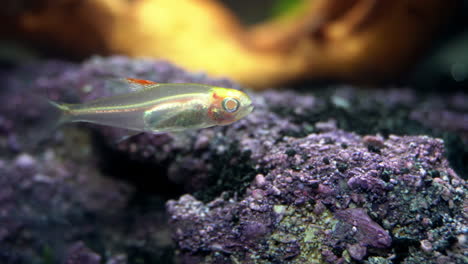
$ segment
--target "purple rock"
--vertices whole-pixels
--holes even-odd
[[[348,232],[354,232],[355,239],[359,241],[360,245],[366,246],[370,246],[380,248],[385,248],[391,245],[392,240],[388,232],[379,225],[370,219],[365,210],[361,208],[350,208],[345,210],[335,212],[335,216],[339,219],[347,223],[352,227]],[[356,228],[356,231],[352,230],[350,230]]]
[[[351,244],[353,245],[348,245],[347,249],[351,257],[356,260],[361,260],[365,257],[367,253],[367,249],[366,247],[359,244]]]
[[[68,249],[68,253],[65,264],[97,264],[101,263],[101,257],[92,251],[88,248],[81,242],[77,242]]]
[[[261,257],[264,253],[281,262],[288,257],[288,247],[293,243],[300,245],[293,258],[297,262],[307,258],[305,254],[311,250],[304,241],[313,237],[315,242],[326,248],[338,250],[344,247],[355,260],[363,260],[370,248],[382,249],[383,255],[390,256],[392,244],[391,227],[400,226],[415,239],[419,239],[432,228],[411,220],[417,216],[434,220],[437,216],[426,210],[423,204],[429,202],[441,210],[446,209],[441,197],[454,201],[455,189],[448,187],[450,181],[440,181],[442,188],[438,191],[429,183],[433,180],[428,172],[436,168],[454,182],[460,182],[460,178],[453,173],[443,155],[443,146],[440,140],[427,137],[393,136],[381,142],[386,146],[377,153],[369,150],[361,137],[336,129],[300,138],[286,138],[284,142],[272,145],[265,149],[253,149],[251,159],[255,166],[267,168],[268,173],[256,177],[244,195],[228,202],[205,205],[193,197],[168,202],[167,207],[171,217],[171,224],[178,232],[175,239],[182,248],[191,250],[194,255],[210,247],[213,252],[227,250],[238,257],[246,251],[255,252]],[[307,231],[311,223],[301,217],[304,206],[311,215],[312,223],[323,223],[320,230],[309,236]],[[267,244],[272,240],[281,241],[277,249],[263,247],[261,243],[253,243],[252,237]],[[334,257],[328,253],[314,261],[326,260],[331,263],[345,261],[338,255]],[[331,212],[340,222],[335,229],[327,217]],[[203,232],[203,236],[194,236],[188,234],[199,234],[201,230],[216,230],[211,233]],[[425,196],[417,196],[424,189]],[[386,228],[376,221],[384,221]],[[225,215],[230,217],[219,217],[221,211]],[[420,183],[429,182],[428,188]],[[360,208],[349,208],[351,204]],[[440,196],[443,189],[447,194]],[[418,165],[412,163],[416,158]]]
[[[378,193],[382,193],[382,191],[385,187],[385,182],[378,177],[378,172],[376,171],[369,171],[369,172],[363,175],[355,176],[351,178],[347,181],[348,186],[353,189],[362,188],[360,189],[365,190]]]
[[[460,102],[467,96],[460,94],[445,98],[421,98],[409,89],[362,91],[349,86],[337,88],[329,98],[301,94],[291,91],[272,91],[251,94],[255,104],[255,112],[232,125],[176,134],[142,134],[116,144],[124,133],[114,128],[82,124],[70,125],[51,133],[51,143],[26,154],[27,145],[21,143],[21,136],[48,114],[37,100],[24,96],[30,92],[47,94],[49,98],[66,102],[81,102],[112,94],[129,92],[126,86],[109,86],[105,79],[111,77],[134,77],[163,82],[196,82],[238,88],[236,84],[224,79],[212,79],[202,74],[189,73],[165,61],[137,60],[121,57],[95,58],[80,63],[48,62],[22,67],[2,76],[8,96],[0,103],[0,152],[6,154],[0,167],[0,219],[5,226],[1,231],[0,252],[21,252],[29,262],[41,255],[41,241],[46,241],[58,256],[65,251],[62,247],[91,236],[108,253],[107,260],[137,262],[130,256],[136,251],[153,256],[162,251],[161,244],[171,247],[168,237],[170,233],[181,263],[250,263],[253,259],[265,263],[345,263],[350,257],[361,262],[367,258],[391,259],[409,241],[409,250],[397,256],[403,262],[436,262],[443,254],[452,262],[461,261],[464,255],[450,245],[465,231],[464,204],[467,185],[448,164],[443,140],[427,136],[374,135],[374,127],[366,128],[365,113],[377,111],[381,108],[389,113],[404,105],[412,118],[433,127],[448,130],[463,136],[465,108]],[[166,206],[171,229],[166,225],[163,208],[146,207],[138,202],[141,197],[148,199],[163,193],[171,198],[189,192],[178,199],[167,201]],[[438,107],[438,114],[426,113],[425,102]],[[433,250],[421,249],[419,241],[430,241]],[[21,241],[31,241],[32,249],[25,252]],[[356,133],[341,129],[349,127],[346,121],[352,121]],[[91,250],[81,249],[84,256],[94,256]],[[451,122],[434,122],[442,116]],[[124,170],[125,165],[133,165],[131,171]]]

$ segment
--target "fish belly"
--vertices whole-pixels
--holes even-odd
[[[147,129],[156,132],[160,132],[179,131],[203,128],[214,126],[207,117],[207,105],[200,103],[195,103],[185,107],[180,107],[176,109],[156,108],[152,110],[146,111],[143,117],[144,122]]]

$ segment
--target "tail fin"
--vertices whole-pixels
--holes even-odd
[[[23,128],[19,134],[19,143],[27,150],[31,150],[38,146],[50,140],[60,126],[69,121],[71,116],[70,111],[71,104],[64,104],[56,102],[40,96],[36,96],[31,97],[38,103],[34,106],[42,113],[32,120],[25,120],[22,125]]]
[[[68,104],[56,102],[49,99],[47,99],[48,103],[58,110],[60,111],[58,118],[54,118],[57,120],[54,120],[55,123],[53,127],[56,129],[63,124],[69,121],[70,119],[70,113],[71,109],[70,108],[71,104]]]

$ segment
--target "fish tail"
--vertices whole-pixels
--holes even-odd
[[[69,122],[71,119],[71,104],[61,103],[47,99],[48,103],[54,107],[55,109],[59,111],[58,117],[56,117],[54,123],[55,121],[54,129],[55,129],[65,123]]]
[[[41,95],[29,94],[30,99],[35,101],[35,107],[41,114],[36,116],[34,119],[30,119],[20,118],[19,120],[20,127],[23,127],[18,134],[18,143],[26,150],[32,150],[38,146],[51,140],[59,127],[64,124],[71,121],[71,110],[72,112],[71,104],[65,104],[53,101]]]

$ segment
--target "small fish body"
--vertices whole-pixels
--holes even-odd
[[[150,132],[154,133],[183,131],[184,130],[205,128],[218,125],[226,125],[234,122],[248,115],[253,109],[252,101],[248,95],[238,90],[201,84],[183,83],[157,83],[145,80],[129,78],[123,80],[136,90],[130,93],[102,98],[80,104],[66,104],[50,102],[63,112],[59,123],[74,122],[87,122],[132,130],[142,132]]]

